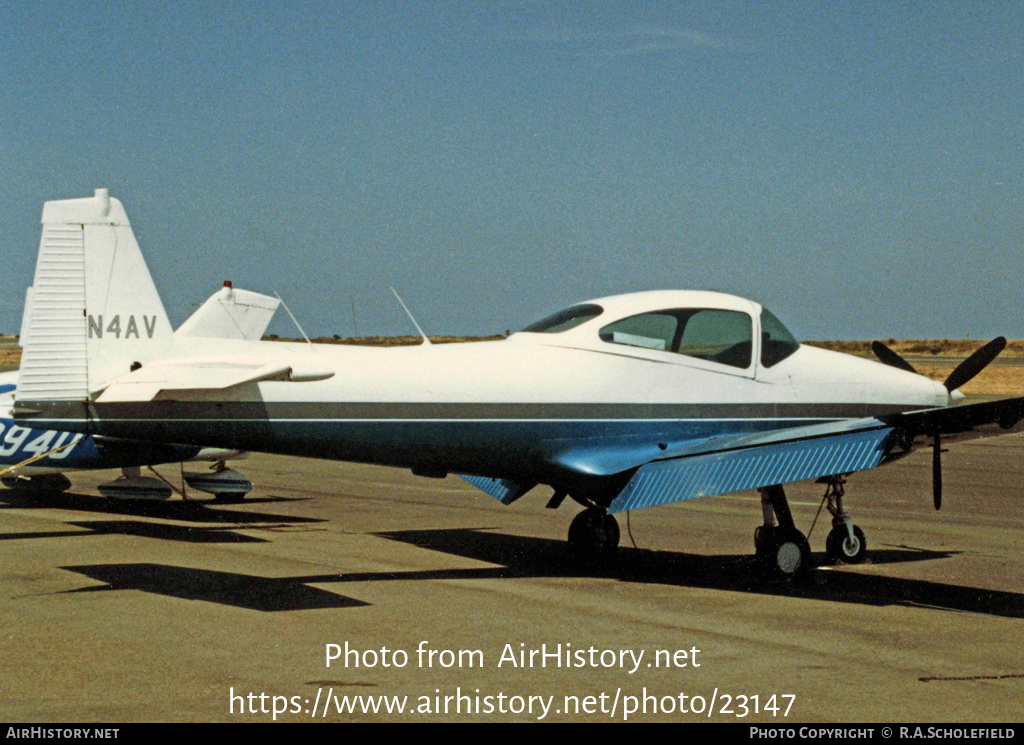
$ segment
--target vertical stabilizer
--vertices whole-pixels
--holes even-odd
[[[128,373],[135,362],[144,364],[171,338],[171,326],[120,201],[110,198],[106,189],[98,189],[92,198],[46,202],[42,216],[42,234],[34,282],[23,325],[25,340],[18,391],[19,400],[84,400],[116,378]]]

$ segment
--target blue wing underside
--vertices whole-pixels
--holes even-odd
[[[896,456],[907,453],[920,438],[938,435],[946,442],[1009,433],[1024,430],[1024,397],[894,414],[880,418],[851,419],[760,433],[707,439],[703,446],[688,442],[683,453],[668,452],[656,459],[646,458],[623,470],[634,472],[607,508],[612,513],[781,484],[850,473],[876,467]],[[557,465],[582,474],[607,473],[603,460],[609,457],[606,450],[590,450],[585,446],[557,455]],[[511,480],[465,475],[461,477],[507,505],[524,494],[535,484]],[[628,461],[628,454],[620,450],[613,455],[617,465]]]

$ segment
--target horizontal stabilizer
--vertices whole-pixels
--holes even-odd
[[[114,481],[98,485],[98,490],[105,496],[117,499],[136,500],[163,501],[170,498],[172,494],[171,488],[158,479],[136,475],[122,477]]]
[[[279,299],[246,290],[237,289],[227,284],[213,295],[175,331],[175,337],[198,337],[249,340],[257,341],[261,339],[281,302]]]
[[[802,440],[787,441],[648,463],[640,468],[610,505],[609,512],[614,513],[675,502],[868,469],[879,465],[888,452],[892,427],[883,426],[856,432],[828,435]]]
[[[229,362],[194,362],[154,364],[136,371],[113,382],[96,401],[101,403],[155,400],[161,392],[178,391],[219,391],[241,385],[270,381],[306,382],[326,379],[333,376],[333,371],[305,370],[297,371],[288,363],[274,363],[261,365]]]

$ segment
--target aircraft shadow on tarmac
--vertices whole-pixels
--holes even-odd
[[[72,594],[121,590],[135,590],[188,600],[199,600],[251,610],[267,612],[312,609],[361,607],[368,603],[309,586],[300,578],[268,578],[225,572],[155,564],[140,563],[74,566],[61,567],[66,570],[78,573],[105,584],[101,586],[82,588],[68,591],[63,594]]]
[[[33,493],[8,490],[0,492],[0,508],[39,509],[54,509],[122,516],[129,519],[114,521],[83,521],[67,523],[94,533],[117,533],[185,542],[260,542],[264,540],[234,532],[230,528],[251,527],[258,530],[324,523],[321,519],[257,512],[244,509],[245,505],[293,501],[285,498],[248,499],[230,507],[213,499],[156,501],[120,500],[74,493]],[[0,533],[0,540],[28,538],[90,535],[80,530],[43,533]],[[136,517],[192,523],[186,526],[131,520]],[[224,524],[231,527],[198,526],[198,523]]]
[[[791,583],[761,571],[753,555],[703,555],[625,548],[620,548],[615,563],[601,568],[583,569],[573,565],[567,546],[563,541],[506,535],[480,529],[452,529],[390,532],[377,535],[423,548],[500,565],[493,569],[442,570],[435,572],[394,573],[392,579],[434,578],[600,576],[627,582],[655,583],[767,595],[786,596],[879,606],[898,605],[931,608],[1024,619],[1024,594],[911,579],[884,577],[851,571],[812,571],[802,582]],[[870,550],[869,559],[874,565],[950,558],[959,552],[940,552],[904,547]],[[342,575],[334,581],[354,581],[386,578],[363,575]]]
[[[361,607],[369,604],[307,585],[409,580],[508,579],[543,577],[604,577],[627,582],[653,583],[764,595],[785,596],[878,606],[899,605],[1013,618],[1024,618],[1024,594],[990,590],[918,580],[883,577],[848,571],[812,572],[804,582],[792,585],[759,571],[753,557],[736,555],[701,555],[622,548],[616,563],[600,569],[582,570],[572,564],[566,544],[562,541],[506,535],[482,529],[446,529],[378,533],[379,537],[495,565],[475,568],[314,575],[273,578],[155,564],[118,564],[62,567],[106,584],[102,587],[83,588],[69,593],[111,590],[138,590],[191,600],[201,600],[260,611]],[[956,554],[898,547],[872,551],[871,559],[876,564],[949,558]]]
[[[245,535],[226,528],[215,528],[191,526],[182,526],[130,521],[89,521],[67,523],[82,529],[78,530],[35,532],[0,533],[0,540],[38,539],[43,538],[80,538],[101,535],[124,535],[192,543],[265,543],[265,539]]]

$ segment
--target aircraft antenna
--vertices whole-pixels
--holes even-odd
[[[279,294],[275,290],[275,295],[279,300],[289,316],[305,340],[315,349],[315,347],[307,336],[299,323]]]
[[[424,338],[424,344],[429,346],[431,344],[430,340],[416,321],[412,314],[395,289],[391,286],[391,290],[419,333]]]

